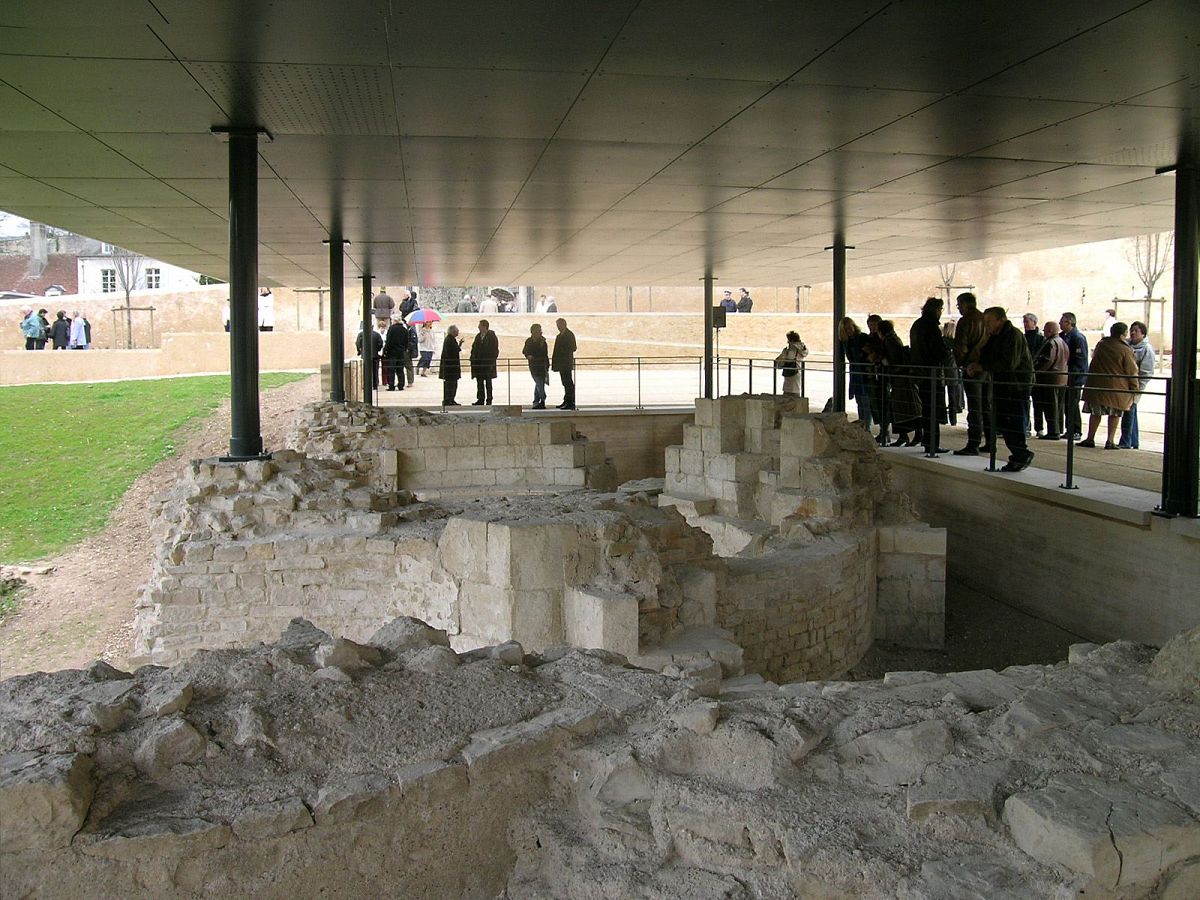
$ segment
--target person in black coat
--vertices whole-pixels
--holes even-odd
[[[396,382],[399,374],[399,390],[403,390],[405,386],[405,380],[403,366],[404,360],[408,353],[409,343],[409,331],[406,325],[401,321],[397,320],[392,322],[388,328],[384,340],[382,352],[385,379],[388,391],[393,391],[397,389]]]
[[[564,401],[556,408],[563,409],[576,409],[574,376],[575,364],[574,358],[577,348],[576,336],[567,328],[566,319],[560,318],[555,321],[558,332],[552,352],[552,370],[558,372],[564,389]]]
[[[498,338],[491,330],[488,320],[480,320],[477,334],[473,341],[469,357],[472,378],[477,381],[477,399],[472,405],[490,405],[493,401],[493,380],[497,375],[497,361],[499,353]]]
[[[443,406],[459,405],[455,399],[458,385],[461,375],[461,351],[462,341],[458,339],[459,331],[457,325],[451,325],[447,330],[441,351],[439,363],[438,376],[443,382]]]
[[[57,312],[57,317],[50,330],[50,335],[53,350],[64,350],[68,348],[70,340],[70,332],[71,320],[66,317],[65,311],[61,310]]]
[[[526,340],[522,352],[528,362],[529,371],[534,382],[534,396],[532,408],[537,409],[545,409],[546,387],[550,364],[547,343],[542,333],[541,325],[535,323],[530,326],[530,337]]]
[[[947,346],[941,331],[940,319],[944,306],[944,301],[936,297],[928,297],[922,308],[921,315],[910,327],[910,361],[912,365],[910,372],[919,397],[922,414],[920,433],[924,435],[927,452],[949,452],[940,447],[940,427],[946,420],[945,392],[931,378],[940,379],[943,373],[943,367],[950,358],[951,350]],[[936,413],[933,419],[933,430],[929,431],[930,413],[936,402]]]
[[[371,330],[370,337],[372,351],[369,361],[373,387],[379,387],[379,365],[384,343],[383,337],[377,330]],[[361,360],[363,357],[363,333],[360,329],[355,342],[356,352]]]

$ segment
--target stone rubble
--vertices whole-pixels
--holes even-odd
[[[513,641],[455,655],[442,631],[406,617],[377,629],[378,641],[351,642],[297,619],[274,642],[247,649],[200,652],[172,669],[149,665],[127,674],[105,667],[21,676],[0,682],[0,860],[6,894],[63,898],[222,894],[273,897],[378,895],[382,884],[397,896],[548,898],[968,898],[1193,898],[1200,890],[1200,699],[1175,685],[1173,674],[1198,665],[1199,629],[1162,651],[1122,642],[1071,653],[1071,662],[970,673],[891,673],[883,681],[774,683],[757,676],[726,676],[705,642],[731,663],[726,637],[700,634],[681,644],[661,673],[633,667],[613,652],[551,646],[533,654]],[[98,704],[127,714],[106,719],[92,710]]]

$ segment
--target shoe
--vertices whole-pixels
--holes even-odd
[[[565,404],[558,408],[565,410],[575,410],[577,409],[576,405],[572,404]]]
[[[390,392],[390,391],[394,391],[396,389],[393,387],[387,387],[386,390]]]
[[[889,442],[890,436],[886,434],[881,434],[875,438],[875,442],[880,446],[887,446]]]
[[[907,436],[903,435],[896,437],[898,438],[887,446],[894,447],[898,447],[907,446],[908,444]]]
[[[936,447],[933,452],[940,454],[945,454],[950,452],[948,448],[940,447]]]
[[[975,445],[968,444],[968,445],[960,449],[952,451],[955,456],[969,457],[970,456],[979,456],[980,454],[979,448]]]
[[[1126,448],[1122,448],[1117,444],[1110,441],[1106,441],[1104,448],[1105,450],[1128,449]]]
[[[445,406],[458,406],[462,405],[456,401],[450,400],[452,401],[444,401],[442,405]]]
[[[1039,440],[1059,440],[1063,437],[1061,435],[1051,434],[1046,434],[1042,435],[1038,435],[1037,438]]]
[[[1095,448],[1096,446],[1095,441],[1092,439],[1088,439],[1084,440],[1080,440],[1076,442],[1076,447]]]
[[[1077,443],[1082,437],[1082,433],[1080,432],[1076,432],[1073,434],[1073,438]]]
[[[483,400],[476,400],[478,401],[474,401],[471,405],[476,406],[480,406],[485,405]]]
[[[1120,442],[1117,443],[1117,449],[1134,449],[1131,444]]]
[[[920,436],[915,436],[906,442],[905,442],[904,446],[909,447],[914,447],[919,446],[923,444],[923,440]]]
[[[545,404],[538,404],[536,403],[531,406],[532,409],[537,410],[542,410],[546,409]]]

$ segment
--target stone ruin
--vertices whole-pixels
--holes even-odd
[[[609,650],[658,669],[704,645],[713,657],[776,680],[832,677],[851,669],[877,637],[913,646],[941,646],[944,609],[945,533],[916,521],[905,498],[891,488],[887,465],[866,436],[840,416],[810,416],[791,398],[745,397],[697,402],[697,425],[686,427],[684,448],[668,448],[666,485],[641,483],[615,493],[589,487],[614,480],[602,446],[577,435],[569,421],[535,422],[500,414],[465,418],[317,403],[305,410],[292,434],[293,450],[248,463],[197,462],[154,503],[156,558],[135,618],[135,652],[142,661],[172,665],[196,650],[245,646],[271,638],[297,616],[358,641],[395,616],[416,616],[448,632],[458,650],[515,639],[535,652],[562,643]],[[447,480],[435,480],[431,462],[458,453],[484,467],[447,469]]]
[[[358,644],[296,620],[274,641],[248,649],[201,651],[171,669],[150,665],[128,674],[99,662],[85,670],[18,676],[0,683],[0,868],[5,896],[58,898],[195,896],[553,898],[850,898],[920,900],[1075,898],[1190,900],[1200,894],[1200,710],[1195,689],[1200,629],[1159,651],[1133,644],[1076,645],[1064,664],[957,673],[896,672],[877,682],[770,684],[755,676],[723,677],[720,668],[673,666],[660,673],[634,668],[615,653],[559,647],[532,654],[514,642],[456,654],[446,633],[411,619],[397,619]]]

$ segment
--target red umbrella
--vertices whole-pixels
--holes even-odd
[[[441,321],[440,315],[432,309],[426,308],[422,308],[415,311],[408,316],[407,321],[409,324],[415,323],[436,322]]]

